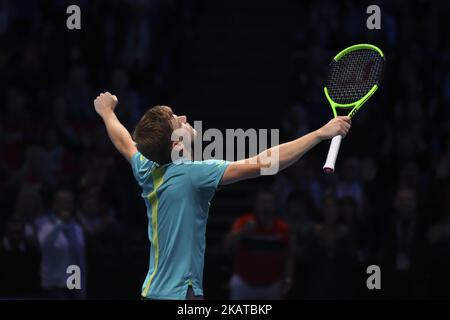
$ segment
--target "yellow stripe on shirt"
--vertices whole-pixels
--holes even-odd
[[[152,173],[154,187],[152,192],[149,194],[148,198],[151,205],[152,211],[152,228],[153,234],[152,239],[152,243],[154,250],[154,270],[150,277],[148,282],[143,291],[143,296],[146,297],[148,293],[151,284],[156,273],[158,269],[159,252],[158,233],[158,209],[159,201],[158,197],[157,192],[159,188],[163,182],[163,176],[165,172],[165,165],[160,167],[156,167],[152,170],[151,175]]]

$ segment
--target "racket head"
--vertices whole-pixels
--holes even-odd
[[[378,88],[381,82],[383,76],[385,64],[385,57],[382,51],[376,46],[369,44],[357,44],[344,49],[335,56],[330,64],[329,72],[324,90],[326,96],[333,110],[334,116],[337,116],[337,109],[352,109],[348,115],[352,117],[356,112]]]
[[[338,53],[331,62],[329,72],[324,90],[325,95],[331,105],[335,118],[339,109],[351,109],[348,116],[352,117],[370,97],[374,94],[381,82],[385,66],[385,58],[383,53],[380,49],[373,45],[367,44],[358,44],[347,48]],[[323,169],[325,173],[333,173],[342,138],[341,136],[337,136],[332,139],[326,161]]]

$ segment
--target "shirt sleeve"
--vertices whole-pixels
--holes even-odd
[[[149,176],[150,174],[150,170],[152,167],[154,162],[150,160],[143,156],[140,152],[136,152],[131,158],[131,163],[133,174],[136,180],[139,184],[142,187],[145,182]]]
[[[194,162],[191,168],[190,173],[193,185],[199,190],[210,191],[215,191],[219,184],[225,171],[229,164],[229,162],[224,160],[214,160],[212,159],[210,160]]]

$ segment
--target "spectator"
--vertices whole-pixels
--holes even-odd
[[[371,252],[370,241],[370,231],[367,227],[366,221],[358,220],[358,210],[356,202],[352,197],[348,196],[342,198],[338,200],[339,209],[343,224],[347,227],[349,231],[349,235],[356,247],[358,259],[361,262],[367,258]]]
[[[447,272],[450,268],[450,257],[448,253],[450,246],[450,184],[447,188],[444,199],[443,214],[440,220],[428,229],[428,242],[430,247],[431,263],[431,268],[430,273],[431,275],[429,292],[431,298],[444,299],[450,299],[450,277]]]
[[[89,277],[87,280],[87,286],[89,289],[89,297],[95,299],[111,293],[114,289],[108,288],[108,284],[111,278],[121,270],[117,267],[117,261],[120,257],[122,253],[123,234],[122,229],[113,214],[114,212],[106,205],[105,201],[100,197],[100,189],[93,187],[83,189],[80,197],[81,203],[80,209],[76,213],[84,232],[86,240],[86,247],[87,265],[89,272]]]
[[[0,242],[0,263],[1,267],[0,276],[0,297],[11,299],[37,297],[39,290],[39,254],[36,247],[29,241],[25,235],[25,229],[22,221],[14,218],[8,222],[5,233]]]
[[[230,281],[230,298],[234,300],[251,299],[281,299],[288,290],[292,282],[293,253],[290,243],[290,233],[287,223],[281,218],[275,216],[275,201],[274,194],[267,190],[258,192],[254,205],[254,211],[241,216],[235,221],[231,230],[225,238],[225,248],[234,252],[234,271]]]
[[[394,210],[392,214],[388,216],[383,233],[381,249],[382,268],[385,281],[384,291],[389,298],[425,298],[427,276],[427,265],[429,260],[425,230],[425,224],[422,217],[418,211],[418,201],[416,192],[412,189],[408,187],[399,187],[396,191],[394,199]]]
[[[45,220],[43,202],[42,198],[39,192],[34,187],[25,185],[22,188],[16,201],[15,210],[13,215],[15,219],[21,221],[24,225],[24,229],[25,235],[29,242],[36,247],[38,246],[37,238],[37,234],[39,227],[43,222]]]
[[[321,222],[314,225],[311,236],[305,245],[304,262],[305,296],[308,299],[347,299],[354,298],[355,290],[355,271],[357,259],[356,254],[356,248],[349,224],[346,225],[339,210],[338,202],[335,197],[331,195],[324,196],[323,202]]]
[[[306,282],[304,269],[305,247],[311,236],[314,225],[315,213],[312,201],[305,192],[294,191],[288,196],[286,206],[286,217],[291,233],[292,248],[294,252],[294,257],[292,277],[292,286],[288,292],[287,299],[301,299],[305,297],[305,284]]]
[[[42,257],[41,264],[41,286],[43,290],[43,297],[50,299],[79,299],[84,297],[86,291],[85,284],[86,272],[84,235],[80,225],[73,219],[74,203],[74,195],[72,191],[63,189],[59,189],[54,194],[52,211],[47,220],[41,226],[38,232],[38,238]],[[81,271],[81,290],[76,289],[71,290],[67,288],[67,268],[72,265],[78,265]]]
[[[337,185],[336,192],[337,198],[352,197],[356,203],[358,208],[357,215],[362,211],[363,202],[364,198],[364,187],[362,181],[360,172],[361,170],[361,165],[359,159],[355,157],[350,157],[345,159],[343,166],[341,169],[342,177]],[[356,217],[359,219],[363,219],[363,217]]]

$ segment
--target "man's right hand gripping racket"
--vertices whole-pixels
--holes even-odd
[[[334,117],[338,116],[337,109],[350,110],[347,116],[352,117],[374,93],[378,88],[383,74],[385,62],[384,54],[380,49],[373,45],[367,44],[359,44],[347,48],[343,50],[335,56],[331,63],[329,72],[324,90],[325,95],[331,106]],[[340,135],[334,137],[331,142],[327,158],[323,168],[325,173],[333,173],[335,170],[335,164],[342,138]]]

